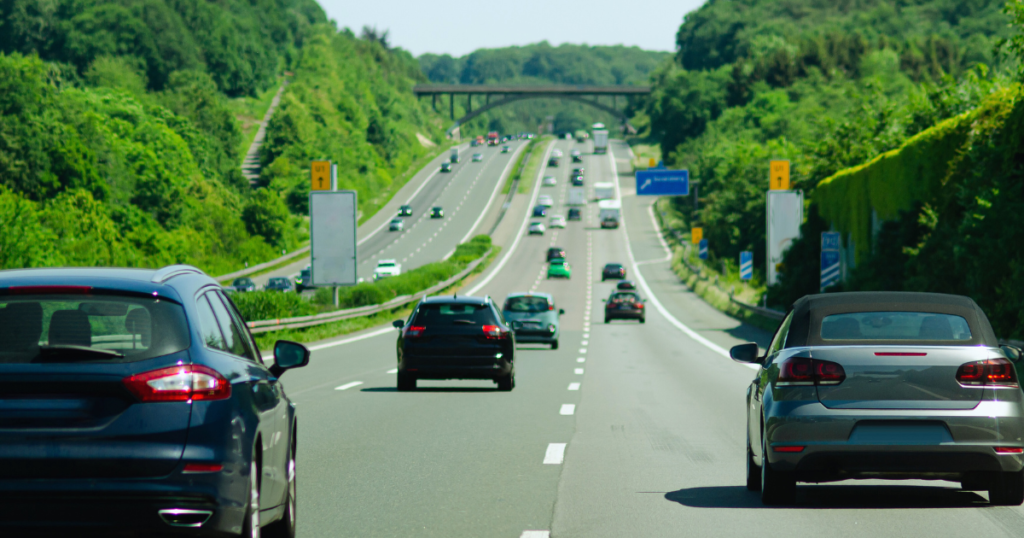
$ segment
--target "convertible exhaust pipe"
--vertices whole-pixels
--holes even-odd
[[[196,528],[200,527],[211,517],[213,512],[208,510],[183,509],[175,508],[173,509],[162,509],[158,511],[160,518],[168,525],[174,527],[187,527]]]

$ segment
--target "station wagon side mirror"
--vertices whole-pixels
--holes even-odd
[[[301,367],[308,365],[310,357],[310,352],[308,348],[302,344],[290,341],[280,340],[275,343],[274,350],[274,363],[270,370],[275,377],[280,377],[286,370]]]
[[[400,319],[392,322],[393,327],[400,330],[404,327],[405,323],[405,321]]]
[[[565,310],[563,309],[559,309],[559,315],[563,315],[565,314]]]
[[[511,321],[509,325],[513,330],[517,330],[521,329],[523,325],[521,321]]]
[[[758,355],[759,349],[757,343],[748,343],[735,346],[730,349],[730,357],[737,362],[759,364],[760,362]]]
[[[1013,345],[1001,345],[1000,348],[1009,360],[1013,362],[1019,362],[1024,354],[1024,350],[1017,346]]]

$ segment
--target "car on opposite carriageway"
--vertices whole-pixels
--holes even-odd
[[[560,317],[566,311],[556,308],[553,296],[547,293],[527,292],[519,292],[508,295],[504,303],[502,314],[507,322],[513,327],[518,343],[537,343],[550,344],[552,349],[558,349],[560,332]]]
[[[444,211],[442,206],[436,206],[431,209],[430,216],[431,219],[439,219],[444,218]]]
[[[407,217],[413,215],[413,209],[411,205],[401,205],[398,212],[398,217]]]
[[[452,170],[452,166],[450,162],[442,162],[440,168],[440,172],[445,173],[450,173]]]
[[[188,536],[259,536],[294,537],[296,510],[296,409],[279,380],[286,370],[308,364],[309,352],[302,344],[277,341],[273,366],[266,367],[242,316],[214,279],[193,267],[178,265],[158,269],[80,268],[0,270],[0,379],[5,380],[5,402],[16,384],[17,406],[5,405],[0,416],[0,494],[4,497],[0,531],[5,536],[78,536],[83,528],[98,536],[156,536],[185,531]]]
[[[402,231],[404,228],[404,221],[398,218],[393,218],[389,223],[389,231]]]
[[[506,323],[489,297],[456,296],[439,296],[422,299],[408,319],[394,321],[393,326],[400,330],[396,346],[398,363],[397,386],[399,391],[416,390],[418,380],[474,379],[493,380],[498,386],[498,390],[511,391],[515,385],[515,368],[514,363],[516,339],[511,327]]]
[[[270,277],[264,288],[265,291],[271,291],[290,292],[294,291],[294,287],[290,278],[286,277]]]

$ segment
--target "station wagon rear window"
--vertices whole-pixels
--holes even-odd
[[[127,362],[140,361],[181,351],[189,347],[190,341],[187,322],[181,305],[163,299],[139,296],[92,294],[87,295],[73,294],[50,294],[34,296],[0,297],[0,363],[95,362]]]
[[[823,318],[821,325],[821,339],[826,340],[902,340],[947,342],[970,340],[972,336],[968,323],[965,318],[955,315],[919,312],[859,312],[829,315]]]
[[[440,326],[470,324],[477,325],[491,324],[495,323],[493,312],[487,304],[460,303],[429,303],[420,305],[413,325],[430,326]]]

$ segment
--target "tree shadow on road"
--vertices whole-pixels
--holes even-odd
[[[751,509],[778,508],[820,509],[829,508],[860,509],[893,509],[967,507],[988,506],[987,500],[978,493],[958,490],[952,487],[905,486],[841,485],[799,485],[797,491],[797,504],[792,506],[770,507],[762,504],[759,493],[749,491],[743,486],[702,487],[682,489],[665,494],[665,499],[685,506],[697,508],[747,508]]]

